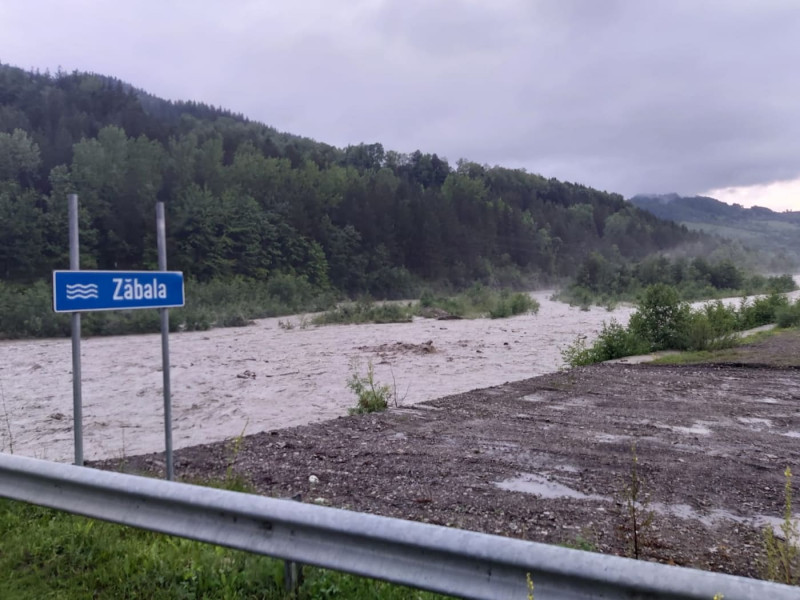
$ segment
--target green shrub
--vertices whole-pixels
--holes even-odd
[[[767,278],[759,274],[754,274],[745,281],[743,291],[745,295],[753,295],[767,289]]]
[[[429,308],[433,306],[435,301],[435,297],[433,293],[429,290],[425,290],[421,295],[419,301],[419,305],[425,308]]]
[[[391,391],[388,385],[377,385],[374,376],[374,368],[371,361],[368,365],[367,375],[363,378],[356,372],[353,373],[347,383],[348,388],[356,394],[358,400],[357,406],[349,410],[349,414],[364,414],[385,411],[388,407],[388,401],[391,395]]]
[[[210,329],[213,323],[213,315],[210,309],[203,307],[195,307],[191,308],[185,307],[180,312],[176,315],[176,319],[181,325],[184,330],[189,331],[204,331]]]
[[[412,320],[413,309],[404,305],[393,303],[376,304],[368,299],[362,299],[357,302],[342,304],[331,310],[314,317],[313,323],[319,325],[340,324],[375,323],[393,323],[408,322]]]
[[[572,306],[588,307],[592,305],[597,295],[585,287],[578,285],[573,285],[565,291],[558,294],[557,299],[568,302]]]
[[[509,289],[495,290],[477,283],[459,295],[444,297],[436,296],[429,291],[424,292],[420,298],[419,305],[423,309],[437,308],[455,316],[466,318],[471,318],[488,316],[492,318],[505,318],[516,315],[530,313],[536,314],[541,305],[527,293],[519,292],[513,292]]]
[[[719,324],[715,324],[703,310],[690,312],[682,338],[677,349],[695,351],[717,350],[734,346],[739,338],[732,329],[720,330]]]
[[[648,341],[652,351],[667,349],[682,349],[686,335],[691,310],[688,304],[681,301],[675,288],[664,284],[657,284],[647,287],[639,301],[638,310],[631,316],[629,328],[637,338]]]
[[[571,344],[561,351],[563,360],[572,367],[583,366],[629,356],[644,354],[650,352],[650,346],[648,342],[638,337],[628,328],[622,326],[616,320],[612,319],[609,323],[603,322],[602,328],[597,338],[591,346],[587,346],[584,338],[578,338]]]
[[[480,283],[476,283],[468,289],[464,293],[470,307],[475,311],[484,314],[489,313],[496,303],[496,299],[491,289]]]
[[[778,308],[776,312],[776,322],[778,327],[785,328],[800,326],[800,299],[792,305],[784,307]]]
[[[733,332],[737,329],[738,320],[736,311],[733,307],[727,306],[720,301],[706,303],[702,309],[703,313],[707,319],[712,331],[715,336],[723,336]]]
[[[731,307],[727,307],[720,301],[705,304],[702,308],[689,313],[682,337],[678,345],[680,349],[695,351],[714,350],[731,347],[736,344],[738,338],[735,333],[738,321],[736,310]]]
[[[511,304],[511,314],[514,315],[529,313],[537,314],[540,308],[540,303],[528,294],[524,293],[516,293],[511,296],[510,302]]]
[[[789,301],[785,295],[777,294],[771,294],[771,296],[756,298],[750,305],[743,299],[740,305],[738,323],[740,329],[745,330],[765,325],[776,322],[778,312],[789,307]]]
[[[604,321],[600,334],[594,345],[595,356],[600,361],[612,360],[623,357],[650,353],[651,348],[647,341],[637,336],[633,331],[620,325],[616,320],[612,319],[607,325]]]
[[[578,336],[571,344],[566,347],[561,349],[562,360],[571,367],[586,366],[600,362],[595,351],[594,346],[587,346],[585,336]]]
[[[505,318],[516,315],[528,313],[537,313],[540,307],[539,303],[529,295],[525,293],[518,292],[511,294],[506,290],[503,290],[498,298],[492,302],[492,305],[489,310],[489,315],[492,319],[501,318]]]

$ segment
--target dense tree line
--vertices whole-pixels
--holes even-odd
[[[303,278],[316,287],[381,296],[401,295],[421,280],[462,287],[476,280],[507,285],[572,276],[589,252],[632,258],[709,238],[639,210],[617,195],[524,172],[460,161],[454,165],[434,154],[389,152],[379,144],[362,144],[341,149],[283,133],[229,112],[202,104],[166,102],[111,78],[81,73],[39,74],[0,64],[0,279],[25,283],[46,277],[52,269],[67,266],[66,193],[78,192],[81,204],[82,267],[107,269],[155,268],[154,205],[159,199],[167,203],[169,266],[201,282],[236,277],[265,279],[280,273]]]

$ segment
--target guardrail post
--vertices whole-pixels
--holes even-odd
[[[299,589],[303,582],[303,563],[287,560],[284,563],[284,588],[291,598],[297,598],[299,594]],[[302,494],[297,494],[290,499],[300,502],[302,502]]]

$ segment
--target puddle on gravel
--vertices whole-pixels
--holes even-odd
[[[708,423],[699,421],[689,427],[679,426],[666,426],[674,432],[690,435],[711,435],[711,430],[707,427]]]
[[[748,425],[762,425],[766,427],[772,427],[772,422],[770,419],[753,417],[738,417],[737,419],[740,423]]]
[[[591,494],[585,494],[557,482],[549,480],[545,477],[534,474],[525,473],[516,477],[495,483],[496,486],[507,491],[514,491],[532,494],[548,499],[563,498],[567,498],[583,500],[593,500],[610,501],[610,498],[604,496]]]
[[[778,404],[782,403],[778,400],[774,398],[769,397],[766,397],[762,398],[758,398],[752,399],[753,402],[765,404]]]
[[[648,505],[647,509],[664,516],[672,516],[686,520],[696,520],[708,528],[713,528],[726,521],[761,529],[770,525],[777,535],[781,535],[782,518],[768,515],[739,516],[725,509],[711,509],[702,513],[687,504],[667,504],[655,502]],[[519,476],[494,483],[498,488],[509,491],[528,493],[547,499],[566,498],[580,500],[597,500],[607,502],[613,501],[611,497],[593,494],[585,494],[567,486],[537,474],[524,473]],[[794,514],[793,519],[797,521],[800,515]]]
[[[747,517],[743,517],[723,509],[712,509],[703,515],[691,506],[686,504],[675,504],[651,503],[648,508],[657,513],[664,515],[670,515],[686,520],[690,519],[697,520],[707,527],[712,528],[725,521],[730,521],[760,528],[771,526],[777,535],[782,535],[780,527],[783,523],[783,518],[765,515],[755,515]],[[792,517],[796,520],[800,517],[796,514]]]
[[[622,442],[628,440],[632,436],[624,435],[620,435],[601,433],[594,436],[596,441],[603,443],[611,443]]]
[[[522,397],[522,400],[530,402],[546,402],[547,398],[539,394],[529,394]]]

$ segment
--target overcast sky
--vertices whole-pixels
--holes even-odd
[[[4,0],[0,5],[0,61],[25,68],[85,70],[114,76],[169,99],[191,99],[225,107],[283,130],[340,146],[362,142],[381,142],[388,150],[436,152],[454,162],[459,158],[514,167],[627,195],[643,192],[708,193],[724,201],[800,210],[800,0],[178,0]]]

